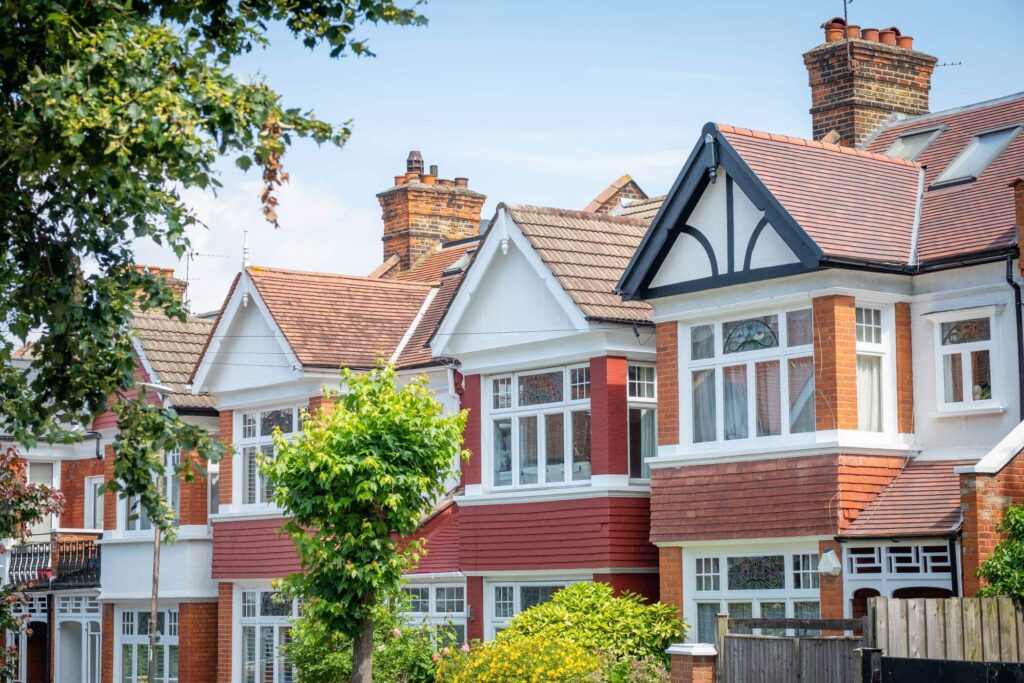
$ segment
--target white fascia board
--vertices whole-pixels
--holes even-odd
[[[543,262],[519,227],[505,209],[501,209],[462,281],[458,291],[431,342],[431,348],[436,356],[453,355],[447,352],[447,342],[456,331],[469,305],[473,295],[484,280],[492,260],[503,256],[501,244],[507,240],[516,246],[580,333],[590,328],[586,317]]]
[[[139,360],[151,383],[159,385],[161,382],[158,375],[146,355],[141,343],[137,337],[133,337],[132,342],[132,346]]]
[[[213,331],[210,343],[201,359],[193,383],[192,391],[195,395],[204,392],[206,381],[213,367],[227,334],[243,307],[243,302],[247,299],[256,306],[267,323],[275,332],[274,337],[297,377],[302,375],[302,366],[286,338],[274,319],[247,271],[243,269],[238,283],[226,307],[223,315]]]
[[[334,388],[340,387],[337,373],[333,374],[333,382],[326,376],[306,376],[304,372],[295,381],[284,383],[269,384],[260,387],[221,392],[216,395],[217,410],[232,410],[277,405],[285,403],[306,403],[312,397],[321,395],[324,385]]]
[[[1012,430],[975,465],[956,467],[955,472],[963,474],[996,474],[1006,466],[1018,454],[1024,449],[1024,422],[1021,422]]]
[[[601,498],[649,498],[651,494],[649,484],[629,483],[629,478],[623,475],[620,482],[547,488],[542,487],[507,490],[489,490],[482,487],[467,487],[465,494],[455,497],[455,502],[462,507],[508,504],[540,503],[547,502]]]
[[[419,309],[389,359],[388,363],[395,363],[402,353],[421,322],[423,317],[439,291],[440,287],[433,287],[424,299]]]
[[[721,447],[696,449],[692,446],[681,444],[662,445],[658,447],[658,455],[645,461],[654,469],[684,466],[742,462],[822,455],[838,455],[845,454],[911,457],[920,452],[920,447],[910,442],[909,435],[900,434],[893,438],[882,440],[852,438],[848,435],[861,436],[856,432],[839,431],[819,431],[815,440],[786,443],[770,446],[750,446],[726,450]]]
[[[817,544],[822,541],[832,541],[835,537],[827,535],[800,536],[734,539],[719,539],[695,541],[691,540],[675,541],[661,541],[654,544],[659,547],[677,547],[685,550],[690,549],[698,550],[702,552],[727,552],[737,549],[755,551],[777,549],[781,546],[791,550],[802,547],[807,547]]]

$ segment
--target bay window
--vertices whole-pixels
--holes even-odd
[[[812,311],[808,309],[781,311],[740,319],[689,326],[688,392],[690,403],[690,440],[695,444],[722,442],[742,442],[812,432],[815,428]]]
[[[298,616],[297,602],[276,591],[251,589],[241,589],[240,593],[241,621],[241,655],[242,683],[292,683],[294,676],[293,666],[280,648],[290,642],[292,620]]]
[[[270,503],[272,491],[265,477],[258,471],[261,458],[274,459],[273,433],[276,427],[286,436],[291,436],[300,429],[301,407],[290,406],[241,412],[240,417],[240,424],[236,426],[236,435],[241,434],[236,440],[241,462],[242,488],[241,503],[249,505]]]
[[[939,402],[940,410],[953,411],[994,406],[993,377],[994,342],[993,337],[993,316],[988,309],[946,314],[935,320]]]
[[[729,553],[696,553],[687,564],[687,570],[692,573],[691,623],[697,625],[694,634],[696,642],[715,643],[716,615],[723,612],[734,618],[818,618],[820,613],[818,559],[817,553],[785,552],[746,553],[737,551]],[[783,635],[782,630],[762,629],[764,635]]]
[[[159,483],[162,489],[163,496],[174,512],[174,523],[178,525],[180,516],[180,491],[181,481],[177,473],[176,469],[180,462],[180,454],[178,450],[165,452],[163,459],[164,472],[159,476]],[[124,514],[125,530],[130,531],[148,531],[153,529],[152,521],[146,512],[142,509],[139,496],[132,496],[124,500]]]
[[[177,683],[179,663],[178,656],[178,610],[172,609],[158,612],[155,662],[156,670],[151,678],[148,673],[149,659],[149,631],[151,612],[138,610],[122,611],[119,635],[121,663],[121,683]]]
[[[556,485],[588,481],[591,477],[590,373],[587,365],[490,377],[490,427],[491,485],[495,487],[522,487]]]
[[[656,418],[656,377],[654,365],[629,364],[627,370],[628,424],[629,471],[630,478],[647,479],[650,475],[650,468],[646,460],[656,455],[657,447]]]

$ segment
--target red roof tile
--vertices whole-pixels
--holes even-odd
[[[719,125],[722,135],[778,201],[826,255],[849,259],[904,263],[909,261],[919,179],[919,166],[915,163],[878,154],[825,143]]]
[[[926,192],[922,213],[918,251],[921,261],[934,260],[993,250],[1016,244],[1013,192],[1007,187],[1010,182],[1024,173],[1024,135],[1017,135],[975,182]],[[867,143],[866,149],[873,152],[885,152],[902,133],[942,126],[946,127],[915,161],[926,167],[926,182],[929,186],[966,146],[977,132],[1024,122],[1024,92],[1010,97],[891,123]]]
[[[400,368],[416,368],[431,365],[439,362],[433,358],[429,342],[442,319],[461,280],[464,271],[442,277],[437,292],[401,353],[396,364]]]
[[[957,529],[961,519],[960,482],[954,468],[974,463],[974,461],[916,461],[910,463],[858,516],[841,536],[878,538],[946,535]]]
[[[439,282],[444,271],[448,269],[466,253],[475,250],[479,242],[479,238],[473,238],[442,246],[437,250],[422,257],[408,270],[397,275],[395,279],[406,281],[433,282]]]

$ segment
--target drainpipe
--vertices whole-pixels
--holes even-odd
[[[1022,297],[1020,284],[1016,281],[1013,271],[1013,256],[1009,254],[1006,258],[1006,282],[1014,291],[1014,305],[1017,359],[1018,367],[1018,391],[1019,417],[1020,421],[1024,421],[1024,321],[1022,321]]]

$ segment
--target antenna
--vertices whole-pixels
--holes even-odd
[[[847,51],[847,64],[852,73],[853,68],[852,57],[852,51],[848,27],[849,27],[848,10],[849,5],[852,4],[853,0],[843,0],[843,12],[844,22],[843,33]]]
[[[961,61],[951,62],[945,62],[937,64],[935,68],[944,67],[960,66],[963,64],[962,59]]]
[[[243,270],[248,267],[249,263],[250,252],[248,242],[248,231],[246,228],[243,232],[242,262],[242,268]]]

